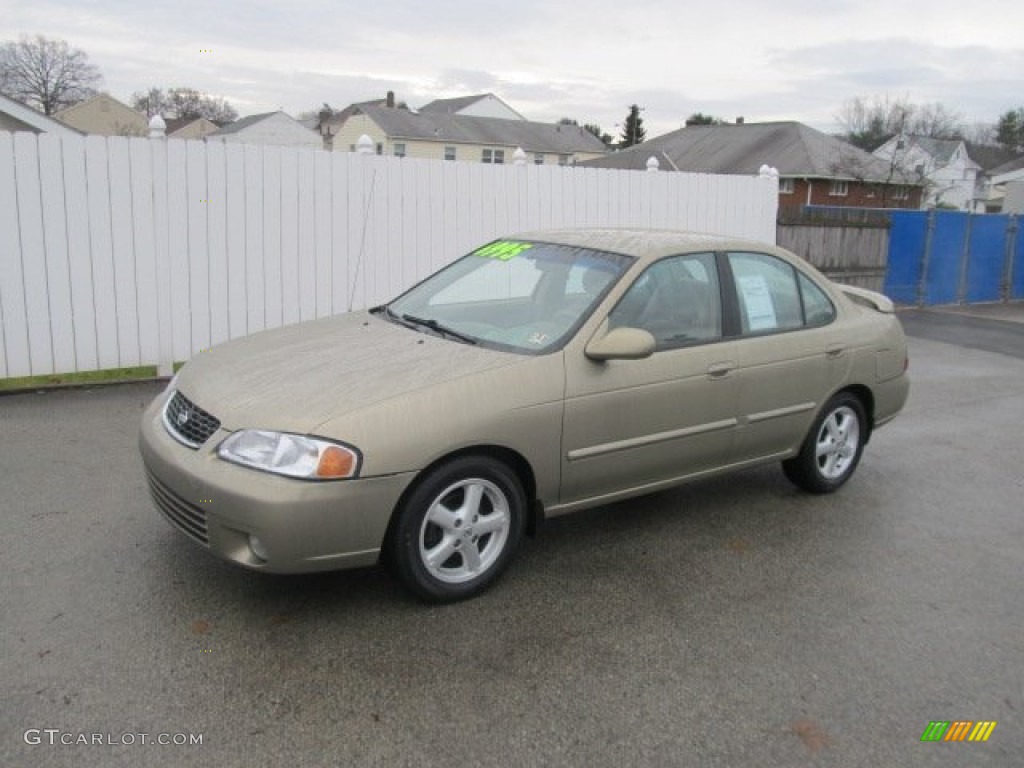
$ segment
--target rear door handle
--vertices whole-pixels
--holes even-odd
[[[845,344],[831,344],[826,349],[826,356],[831,359],[841,356],[845,350]]]
[[[727,377],[735,367],[735,363],[731,362],[723,362],[711,365],[707,370],[708,376],[712,379],[721,379]]]

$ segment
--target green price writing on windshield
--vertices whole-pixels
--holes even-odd
[[[533,244],[509,241],[497,241],[481,248],[474,252],[475,255],[507,261],[518,255],[522,252],[532,247]]]

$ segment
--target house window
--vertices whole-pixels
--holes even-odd
[[[545,161],[545,157],[543,153],[534,153],[534,164],[543,165]]]
[[[500,149],[491,149],[487,148],[482,151],[482,163],[503,164],[504,162],[504,150]]]
[[[895,186],[893,193],[893,200],[905,200],[909,199],[909,191],[908,187],[904,186]]]
[[[383,144],[378,142],[376,145],[376,154],[379,155],[383,155]]]
[[[794,180],[791,178],[783,178],[779,180],[779,194],[794,194]]]
[[[844,197],[848,195],[848,182],[844,181],[832,181],[830,185],[829,192],[830,196]]]
[[[393,147],[394,156],[399,157],[406,157],[406,143],[395,143]]]
[[[559,157],[558,164],[561,166],[565,166],[569,164],[571,158],[571,154],[560,154]]]
[[[444,146],[444,159],[452,161],[456,160],[456,146]]]

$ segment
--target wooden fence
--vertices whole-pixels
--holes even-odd
[[[889,223],[822,222],[818,223],[780,223],[777,229],[777,244],[801,256],[834,281],[881,292],[885,283],[889,244]]]
[[[504,166],[370,156],[265,146],[0,132],[0,378],[156,364],[162,371],[213,344],[267,328],[361,308],[380,302],[479,244],[516,231],[562,226],[635,226],[690,229],[774,242],[778,182],[765,178],[532,166]]]

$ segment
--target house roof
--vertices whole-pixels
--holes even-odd
[[[82,135],[81,132],[33,109],[24,104],[0,93],[0,111],[28,127],[26,128],[38,132],[48,132],[71,135]]]
[[[649,158],[654,155],[662,168],[690,172],[756,175],[763,163],[777,168],[781,177],[842,179],[881,182],[909,183],[898,170],[899,178],[893,178],[887,163],[854,146],[795,121],[689,126],[629,148],[582,164],[589,166],[643,170]]]
[[[143,120],[148,120],[145,114],[139,112],[123,102],[106,92],[100,92],[82,101],[64,108],[57,112],[54,117],[58,119],[81,111],[95,102],[105,101],[114,105],[123,111],[131,113],[138,116]]]
[[[1024,155],[1021,155],[1009,161],[988,171],[989,175],[995,177],[1010,173],[1019,170],[1024,169]]]
[[[375,99],[369,101],[354,103],[350,104],[342,109],[334,112],[326,119],[326,124],[331,125],[341,125],[351,116],[360,112],[366,107],[375,106],[386,106],[386,99]],[[318,118],[317,126],[319,127],[320,123]]]
[[[209,135],[222,135],[238,133],[240,131],[264,120],[277,114],[284,114],[283,112],[275,111],[271,112],[247,116],[239,119],[221,128],[217,131]]]
[[[939,139],[922,136],[911,136],[911,141],[941,164],[947,164],[952,158],[953,154],[961,144],[963,140],[953,139]]]
[[[202,116],[184,116],[186,117],[165,118],[166,132],[168,135],[192,124],[198,121],[206,120],[221,129],[233,124],[232,122],[214,121],[210,120]]]
[[[512,108],[497,96],[492,93],[484,93],[475,95],[445,99],[437,99],[421,107],[418,111],[431,113],[460,114],[469,107],[479,102],[489,99],[496,101],[517,119],[525,120],[526,118]]]
[[[469,96],[435,100],[423,106],[418,110],[421,112],[432,112],[439,113],[454,114],[459,112],[467,107],[492,95],[493,94],[480,94]]]
[[[1014,152],[1000,147],[977,144],[972,142],[965,142],[969,157],[977,163],[985,172],[992,172],[1004,165],[1024,158],[1017,158]]]
[[[959,146],[964,145],[968,159],[972,161],[984,171],[989,171],[1012,159],[1014,154],[1000,147],[983,145],[959,139],[939,139],[922,136],[911,136],[910,140],[922,150],[934,158],[940,166],[949,163],[954,153]]]
[[[606,151],[604,144],[589,132],[578,126],[550,124],[519,120],[469,116],[439,112],[413,112],[403,109],[374,106],[363,106],[359,110],[373,121],[392,139],[398,138],[458,144],[472,144],[520,147],[527,152],[570,153],[576,152],[601,153]]]

